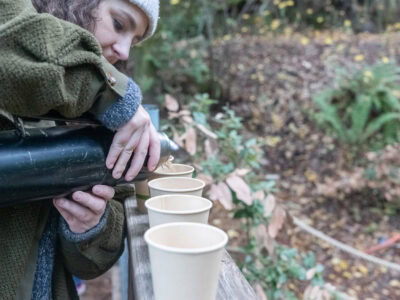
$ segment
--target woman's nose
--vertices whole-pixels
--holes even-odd
[[[118,60],[124,61],[128,60],[131,47],[131,42],[126,40],[124,40],[114,44],[113,48],[118,57]]]

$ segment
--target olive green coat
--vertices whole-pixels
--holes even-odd
[[[0,130],[11,128],[11,114],[22,116],[40,116],[54,111],[65,117],[74,118],[89,110],[95,115],[101,112],[126,92],[127,78],[107,63],[101,55],[101,49],[93,35],[77,26],[60,20],[47,14],[37,14],[29,0],[0,0]],[[51,204],[49,200],[12,207],[0,208],[0,299],[30,299],[36,265],[38,246]],[[53,274],[53,299],[78,299],[72,279],[72,273],[83,279],[95,278],[105,272],[116,262],[123,250],[124,224],[124,215],[122,203],[112,200],[109,204],[110,213],[102,232],[90,240],[79,243],[71,243],[59,236],[57,241],[56,256]],[[117,79],[116,84],[106,81],[109,75]]]

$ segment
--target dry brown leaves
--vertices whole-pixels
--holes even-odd
[[[349,171],[340,171],[335,178],[326,178],[324,183],[317,184],[317,193],[325,196],[332,197],[336,196],[339,194],[346,195],[367,189],[371,189],[381,191],[385,200],[400,202],[400,158],[399,153],[400,149],[400,145],[389,145],[380,152],[372,152],[365,154],[368,162],[365,167],[356,167]],[[367,173],[371,173],[368,177]]]
[[[179,108],[179,104],[177,100],[175,98],[168,94],[166,94],[165,99],[165,104],[164,104],[168,111],[173,112],[177,112]]]
[[[275,208],[268,226],[268,231],[269,235],[273,238],[277,238],[276,237],[279,231],[282,227],[286,218],[286,212],[281,205],[277,205],[276,208]]]
[[[255,236],[259,250],[258,248],[259,253],[264,247],[268,252],[268,254],[272,256],[274,253],[276,242],[270,235],[268,231],[267,225],[263,224],[259,224],[255,231]]]
[[[307,287],[304,293],[303,298],[305,300],[330,300],[331,298],[331,293],[322,287],[318,286],[313,286],[311,285]]]
[[[240,177],[236,175],[231,175],[233,176],[229,176],[226,180],[226,182],[231,189],[235,192],[238,199],[239,199],[248,205],[251,205],[253,201],[251,196],[251,192],[250,188],[246,182]]]
[[[224,208],[228,210],[232,210],[233,208],[232,195],[230,190],[226,183],[222,182],[221,182],[217,184],[212,184],[208,194],[209,198],[214,201],[218,201],[222,204]]]

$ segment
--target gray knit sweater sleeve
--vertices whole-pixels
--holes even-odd
[[[78,243],[84,242],[95,238],[100,235],[103,230],[106,223],[107,223],[107,219],[109,214],[109,205],[107,205],[105,211],[98,224],[86,232],[82,233],[75,233],[71,231],[67,223],[63,217],[61,217],[61,221],[59,224],[59,229],[58,227],[59,232],[66,240],[71,242]]]
[[[138,108],[142,101],[142,94],[140,89],[138,85],[131,79],[129,79],[125,96],[121,97],[115,102],[111,105],[101,114],[97,116],[100,122],[109,129],[114,130],[118,129],[124,125],[134,116],[138,109]]]

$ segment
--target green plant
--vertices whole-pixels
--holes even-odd
[[[364,144],[380,143],[384,145],[396,141],[400,138],[398,134],[400,127],[400,102],[396,94],[398,85],[400,78],[400,68],[392,64],[379,64],[377,65],[354,71],[343,69],[336,69],[337,76],[336,87],[327,89],[323,91],[313,98],[318,110],[314,117],[317,123],[334,132],[342,142],[354,145]]]
[[[242,268],[247,278],[250,282],[260,282],[263,288],[266,293],[267,299],[285,299],[297,300],[296,294],[287,287],[291,284],[292,287],[294,281],[306,281],[311,280],[311,284],[322,286],[324,283],[322,275],[324,268],[322,265],[316,264],[315,259],[315,255],[311,252],[307,254],[299,255],[296,249],[286,247],[279,245],[276,249],[275,256],[265,255],[255,257],[251,248],[246,249],[246,257],[244,262]]]
[[[202,163],[202,172],[209,174],[215,180],[210,191],[216,194],[223,184],[230,195],[220,195],[220,199],[213,194],[209,195],[229,207],[232,206],[233,218],[242,220],[244,225],[244,231],[246,235],[246,242],[240,251],[246,255],[240,267],[251,284],[259,284],[269,299],[297,299],[296,295],[290,289],[295,281],[310,281],[312,285],[320,285],[324,283],[322,278],[323,266],[315,264],[315,258],[313,254],[299,255],[296,249],[287,247],[278,243],[273,239],[283,224],[286,214],[280,206],[276,205],[271,194],[275,188],[275,182],[262,180],[257,174],[258,162],[262,154],[258,147],[257,139],[251,139],[245,142],[243,138],[243,127],[241,118],[237,117],[234,111],[224,106],[223,112],[205,123],[202,116],[200,124],[206,124],[213,123],[213,127],[217,127],[216,134],[218,146],[218,151]],[[200,102],[194,105],[198,108],[203,108],[201,113],[209,117],[208,110],[211,102],[205,95]],[[271,235],[270,230],[277,232]]]

